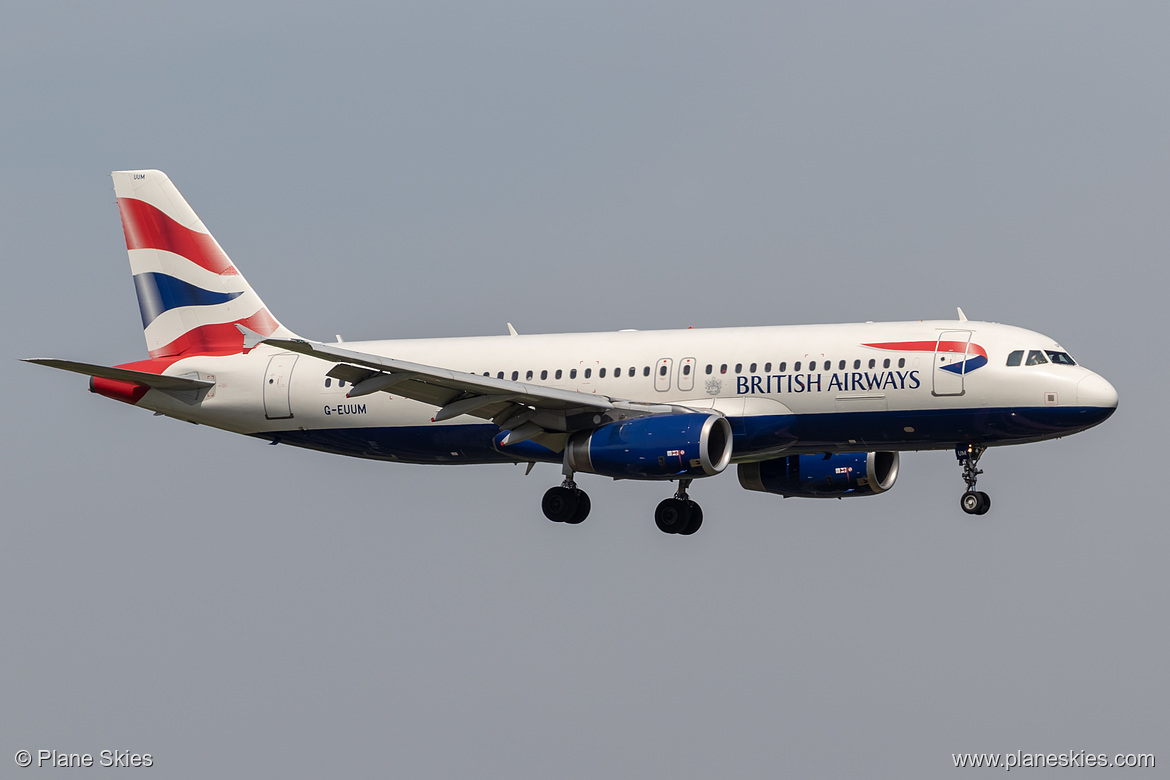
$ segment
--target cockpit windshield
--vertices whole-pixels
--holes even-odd
[[[1065,352],[1054,350],[1031,350],[1026,352],[1027,356],[1025,361],[1025,350],[1014,350],[1007,356],[1006,366],[1018,366],[1022,365],[1031,366],[1049,364],[1075,366],[1076,362]]]
[[[1046,354],[1053,364],[1075,366],[1076,364],[1074,360],[1067,353],[1053,350],[1045,350]]]

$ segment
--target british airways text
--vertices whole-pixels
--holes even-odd
[[[918,389],[921,385],[918,370],[892,371],[878,372],[838,372],[830,374],[786,374],[737,376],[737,394],[788,394],[810,392],[852,392],[865,390]]]

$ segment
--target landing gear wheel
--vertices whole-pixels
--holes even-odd
[[[581,503],[580,498],[584,494],[576,490],[562,486],[558,486],[549,489],[545,494],[542,500],[542,510],[547,518],[554,522],[571,522],[578,511]],[[584,514],[580,519],[584,520]]]
[[[990,508],[991,502],[990,496],[986,492],[976,490],[977,477],[984,472],[977,468],[978,461],[986,449],[986,447],[972,443],[956,445],[956,455],[963,470],[963,478],[967,486],[967,491],[961,496],[960,503],[962,509],[966,514],[981,515],[986,514]]]
[[[576,510],[571,518],[565,520],[564,522],[571,524],[579,524],[585,520],[589,513],[591,508],[591,502],[587,494],[584,491],[578,490],[576,491],[578,502]]]
[[[963,510],[966,514],[979,515],[986,514],[990,508],[991,502],[990,496],[986,493],[982,491],[967,491],[962,495],[960,503]]]
[[[690,505],[691,516],[689,521],[683,530],[677,531],[681,535],[690,535],[698,531],[702,524],[703,520],[703,512],[699,504],[692,501]]]
[[[665,533],[672,534],[682,533],[688,526],[692,518],[692,501],[675,498],[669,498],[662,501],[655,510],[655,521],[659,529]]]

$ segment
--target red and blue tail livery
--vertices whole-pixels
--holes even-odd
[[[577,525],[591,513],[592,501],[577,481],[583,474],[674,485],[653,512],[659,530],[690,536],[704,523],[704,513],[689,491],[735,465],[742,488],[782,496],[832,498],[884,495],[895,486],[902,451],[947,450],[955,452],[966,488],[959,503],[967,514],[982,515],[990,509],[990,496],[976,489],[980,457],[990,448],[1058,438],[1097,426],[1113,414],[1119,397],[1109,381],[1079,364],[1055,340],[1034,331],[993,323],[957,320],[520,335],[510,326],[508,335],[334,343],[301,338],[280,324],[164,173],[143,170],[114,172],[113,179],[149,358],[114,366],[38,357],[28,361],[85,375],[95,393],[145,410],[285,445],[380,461],[435,464],[546,463],[558,468],[562,479],[545,493],[541,511],[552,521]]]
[[[116,172],[112,174],[149,354],[153,358],[201,355],[231,354],[244,351],[244,335],[237,325],[264,336],[288,337],[294,335],[281,327],[166,175],[154,170]]]

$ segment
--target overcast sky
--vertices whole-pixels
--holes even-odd
[[[1167,362],[1161,357],[1170,244],[1170,11],[1164,3],[542,3],[288,4],[16,3],[0,26],[0,218],[4,235],[3,536],[0,554],[0,775],[19,750],[150,752],[155,777],[941,777],[957,752],[1148,752],[1170,765],[1165,462]],[[981,519],[960,512],[961,473],[950,452],[906,454],[893,492],[864,500],[804,501],[742,491],[732,472],[693,486],[707,521],[693,538],[662,535],[651,518],[667,487],[583,477],[594,512],[576,528],[546,522],[538,505],[557,467],[424,467],[362,462],[279,446],[165,419],[87,393],[85,379],[15,362],[34,355],[114,364],[146,355],[109,170],[154,166],[167,172],[276,315],[306,338],[392,338],[534,332],[944,318],[955,312],[1043,331],[1119,388],[1120,410],[1105,425],[1069,439],[988,452],[980,485],[996,502]]]

